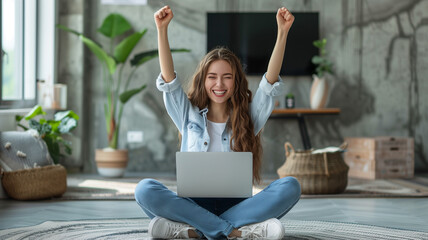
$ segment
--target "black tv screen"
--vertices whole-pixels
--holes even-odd
[[[231,50],[240,58],[245,70],[248,75],[260,75],[266,72],[269,60],[276,40],[277,32],[276,13],[223,13],[207,13],[207,52],[218,46],[223,46],[227,47]],[[288,36],[284,59],[280,74],[293,76],[310,75],[314,74],[315,66],[311,63],[311,59],[314,55],[318,55],[318,49],[312,45],[314,41],[319,39],[319,26],[318,13],[314,12],[293,12],[295,20]]]

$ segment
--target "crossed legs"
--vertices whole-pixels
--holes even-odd
[[[158,181],[151,179],[144,179],[136,186],[135,196],[137,203],[150,218],[157,216],[169,219],[173,221],[186,223],[196,228],[198,233],[204,235],[208,238],[219,238],[227,236],[239,227],[250,224],[264,221],[270,218],[281,218],[296,204],[300,197],[300,186],[297,180],[292,177],[285,177],[277,180],[273,182],[261,192],[250,198],[244,200],[230,208],[218,216],[197,204],[196,202],[189,198],[178,197],[175,192],[171,191]]]

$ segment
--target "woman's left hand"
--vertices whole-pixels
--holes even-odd
[[[295,18],[287,8],[283,7],[278,9],[276,17],[278,26],[278,30],[283,31],[286,33],[289,31],[293,23]]]

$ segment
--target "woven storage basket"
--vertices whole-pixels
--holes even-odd
[[[301,186],[302,194],[325,194],[340,193],[344,191],[347,185],[349,167],[347,166],[342,157],[341,152],[325,153],[313,154],[311,150],[299,151],[295,151],[292,145],[288,142],[285,143],[286,157],[286,161],[277,171],[280,178],[290,176],[296,177]],[[347,144],[345,142],[340,148],[345,149]]]
[[[35,200],[60,196],[65,192],[67,187],[66,178],[66,169],[60,165],[51,165],[37,168],[20,170],[8,172],[3,172],[2,183],[4,189],[11,198],[19,200]]]

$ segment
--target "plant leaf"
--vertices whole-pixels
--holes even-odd
[[[156,49],[157,50],[153,50],[145,52],[140,53],[135,55],[133,59],[131,61],[131,66],[136,66],[136,67],[156,57],[158,57],[158,50]],[[190,52],[190,50],[189,49],[185,49],[181,48],[183,49],[171,49],[171,52]]]
[[[88,38],[82,35],[80,35],[80,38],[86,45],[97,57],[101,62],[106,64],[106,66],[108,69],[110,74],[113,75],[116,69],[116,65],[115,60],[111,57],[98,45],[95,42]]]
[[[321,40],[322,46],[325,46],[327,42],[327,40],[328,39],[324,38]]]
[[[56,27],[58,28],[66,31],[76,35],[80,37],[81,36],[83,36],[83,34],[69,28],[63,25],[59,24],[57,24]],[[93,42],[101,48],[102,48],[102,45],[101,44],[94,40],[92,40]]]
[[[63,144],[65,148],[65,152],[69,155],[73,154],[72,153],[71,143],[64,141]]]
[[[140,92],[147,87],[145,86],[147,85],[142,85],[140,88],[132,89],[122,93],[121,95],[120,93],[120,101],[124,104],[132,97]]]
[[[55,139],[65,147],[63,149],[65,150],[66,154],[71,155],[72,153],[72,143],[69,141],[64,140],[62,137],[58,137]],[[61,154],[61,157],[65,157],[65,155]]]
[[[316,69],[317,73],[320,78],[323,77],[324,74],[323,73],[322,67],[320,66],[319,65]]]
[[[134,55],[133,59],[130,62],[131,66],[138,66],[149,60],[154,59],[152,58],[158,57],[158,50],[150,50],[152,51],[148,51],[144,52]]]
[[[58,132],[58,126],[59,126],[61,122],[60,121],[52,120],[48,120],[47,123],[48,124],[52,127],[51,128],[52,132]]]
[[[18,122],[21,121],[24,117],[25,116],[19,115],[15,115],[15,119],[17,123]]]
[[[118,14],[112,13],[105,18],[101,26],[97,31],[101,33],[105,36],[109,38],[113,38],[117,36],[122,34],[131,29],[131,25],[130,24],[122,15]]]
[[[313,56],[312,61],[313,64],[320,64],[324,61],[322,57],[318,56]]]
[[[57,24],[56,27],[58,28],[74,34],[78,36],[82,35],[82,33],[80,33],[65,26],[60,24]]]
[[[313,45],[318,48],[322,48],[321,47],[322,44],[320,40],[317,40],[313,42]]]
[[[18,123],[17,126],[20,127],[25,131],[26,131],[30,128],[27,128],[27,127],[23,125]]]
[[[40,105],[36,105],[25,117],[25,120],[29,120],[33,118],[38,115],[45,115],[47,114],[43,111],[41,106]]]
[[[326,38],[322,38],[324,39],[317,40],[316,39],[313,43],[314,46],[321,49],[324,48],[327,42],[327,39]]]
[[[41,124],[35,120],[31,119],[28,124],[30,128],[37,130],[39,133],[40,135],[41,125]]]
[[[48,123],[44,123],[42,124],[33,119],[30,119],[29,122],[29,127],[36,130],[39,134],[41,136],[51,132],[52,128]]]
[[[71,110],[67,111],[64,111],[56,113],[54,117],[55,121],[60,121],[66,117],[70,117],[74,119],[79,120],[79,116]]]
[[[147,32],[147,28],[141,32],[137,32],[129,36],[117,45],[114,51],[114,56],[116,60],[120,63],[121,63],[125,62],[129,55],[145,33]]]
[[[48,134],[50,135],[45,135],[43,139],[45,141],[48,148],[50,154],[55,164],[56,162],[56,165],[59,161],[61,155],[60,154],[60,148],[58,143],[56,140],[56,136],[54,135],[52,135]]]
[[[59,132],[63,134],[64,133],[68,133],[74,129],[77,125],[77,120],[73,118],[67,117],[61,121],[61,122],[58,127]]]

